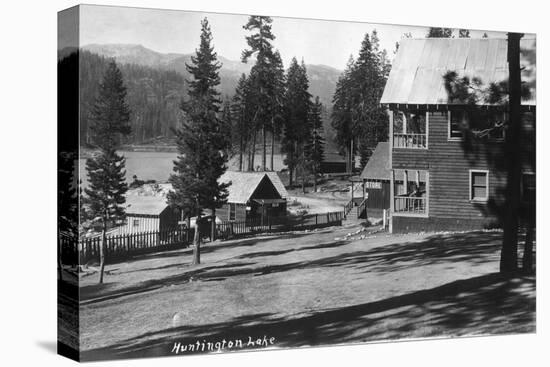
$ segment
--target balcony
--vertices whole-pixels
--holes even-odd
[[[419,214],[426,214],[426,197],[417,197],[405,196],[402,195],[394,197],[394,213]]]
[[[409,133],[393,133],[393,148],[401,148],[422,149],[427,149],[427,134]]]

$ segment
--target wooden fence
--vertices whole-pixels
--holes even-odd
[[[114,262],[128,258],[132,256],[152,252],[163,251],[187,247],[193,239],[194,229],[178,228],[167,230],[143,232],[131,234],[126,234],[107,237],[105,247],[105,256],[106,262]],[[84,264],[90,261],[98,261],[101,241],[101,236],[82,239],[78,242],[78,251],[80,259],[80,264]]]
[[[281,232],[295,230],[304,230],[308,229],[319,228],[336,225],[341,225],[344,218],[344,212],[331,212],[324,213],[287,217],[274,217],[263,219],[259,218],[252,220],[237,222],[224,222],[217,225],[216,237],[224,240],[241,236],[262,233]]]
[[[144,232],[111,236],[107,237],[105,247],[105,258],[107,263],[111,263],[125,260],[133,256],[151,252],[164,251],[187,247],[193,242],[194,228],[188,229],[182,227],[169,230]],[[225,240],[242,236],[263,233],[311,229],[341,224],[344,217],[344,212],[331,212],[329,213],[315,214],[292,217],[268,218],[264,220],[260,218],[241,222],[223,222],[216,225],[216,238]],[[101,242],[101,236],[77,240],[76,237],[60,233],[58,240],[62,254],[61,258],[63,263],[69,265],[85,264],[91,262],[98,262]],[[210,231],[201,234],[206,238],[211,235]]]

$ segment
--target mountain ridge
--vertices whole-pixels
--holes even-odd
[[[113,58],[119,63],[132,64],[151,67],[164,70],[173,70],[181,74],[187,78],[189,75],[185,67],[185,63],[190,63],[192,54],[174,53],[164,53],[153,50],[140,44],[136,44],[114,43],[115,44],[88,44],[81,47],[84,50],[106,57]],[[318,96],[323,104],[328,107],[332,104],[332,99],[337,81],[342,71],[327,65],[319,64],[306,64],[307,73],[310,83],[310,93],[314,96]],[[239,61],[231,60],[223,56],[218,54],[218,59],[222,65],[220,72],[221,83],[220,88],[221,94],[230,96],[233,95],[238,80],[243,73],[247,74],[254,63],[243,63]]]

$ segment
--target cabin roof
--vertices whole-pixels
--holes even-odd
[[[231,182],[231,184],[228,188],[228,194],[227,202],[234,203],[246,204],[250,199],[264,177],[268,178],[276,189],[282,198],[287,198],[288,194],[282,182],[276,172],[249,172],[227,171],[220,177],[219,181],[224,183]]]
[[[130,215],[133,214],[159,215],[168,205],[166,201],[166,197],[162,196],[155,196],[133,195],[127,195],[126,200],[126,213]]]
[[[390,180],[391,176],[389,157],[389,142],[379,142],[372,155],[369,159],[360,176],[362,180],[363,179],[371,179],[386,180]]]
[[[432,105],[449,104],[442,76],[448,71],[456,71],[460,77],[467,76],[471,78],[476,77],[481,80],[484,87],[492,83],[504,81],[508,79],[507,48],[507,40],[488,38],[481,39],[461,38],[427,38],[423,39],[403,39],[393,62],[391,71],[381,99],[381,104],[397,104]],[[525,105],[536,105],[536,89],[535,85],[536,75],[536,43],[535,39],[522,39],[520,44],[521,50],[522,81],[527,83],[531,91],[530,98],[521,102]]]

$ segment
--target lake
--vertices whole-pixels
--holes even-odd
[[[169,176],[173,171],[173,161],[177,158],[177,153],[173,152],[149,152],[121,151],[120,153],[126,157],[126,178],[127,182],[132,182],[134,174],[141,180],[154,180],[158,182],[166,182]],[[83,187],[87,187],[87,177],[85,165],[86,159],[79,159],[79,171],[82,181]],[[279,171],[285,167],[282,155],[275,155],[274,160],[275,170]],[[228,165],[230,170],[238,170],[238,156],[232,158]],[[255,158],[255,166],[261,165],[261,154],[257,154]],[[268,168],[270,163],[270,158],[268,155],[267,160]]]

